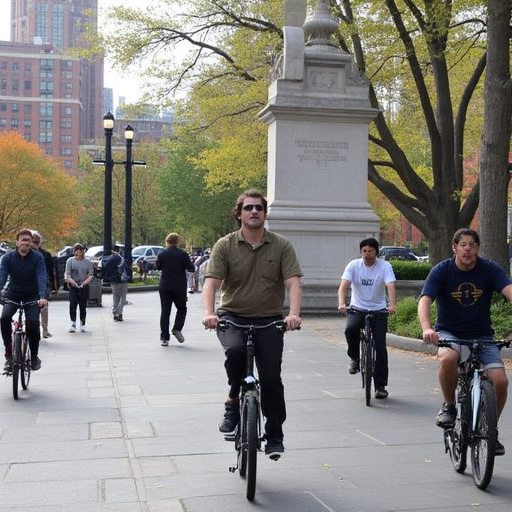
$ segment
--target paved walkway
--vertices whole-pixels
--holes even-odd
[[[366,408],[358,376],[348,376],[345,344],[341,335],[343,321],[340,317],[306,318],[301,331],[287,334],[283,374],[288,406],[284,457],[276,463],[260,455],[255,503],[245,501],[243,479],[227,470],[234,462],[233,443],[224,442],[216,430],[227,388],[223,368],[223,355],[215,335],[202,328],[200,294],[191,295],[183,345],[159,346],[159,305],[157,292],[130,293],[123,323],[113,323],[110,312],[111,296],[105,295],[102,308],[88,308],[88,333],[68,333],[67,303],[61,300],[50,305],[50,327],[54,337],[41,343],[42,370],[33,374],[29,389],[16,402],[12,399],[11,380],[2,378],[0,390],[0,512],[158,512],[265,511],[294,512],[474,511],[509,512],[512,499],[512,404],[505,409],[500,435],[510,454],[496,460],[495,474],[487,492],[477,490],[468,472],[460,476],[451,467],[442,445],[442,433],[432,422],[441,400],[437,386],[435,358],[419,352],[390,349],[390,397]]]

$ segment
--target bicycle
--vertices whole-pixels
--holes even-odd
[[[257,453],[260,449],[263,438],[261,431],[262,418],[259,383],[254,374],[254,331],[273,327],[282,333],[287,329],[284,320],[277,320],[264,325],[240,324],[228,319],[221,319],[218,323],[218,329],[223,331],[231,327],[241,330],[246,337],[247,352],[246,367],[246,375],[242,382],[239,401],[240,407],[240,412],[238,428],[232,436],[226,435],[225,439],[229,441],[235,441],[235,449],[237,454],[236,465],[229,467],[229,471],[233,473],[238,469],[240,476],[247,480],[246,496],[251,502],[254,498],[256,485],[257,459]]]
[[[469,348],[469,355],[467,359],[458,363],[458,379],[456,391],[456,418],[454,426],[444,429],[444,438],[445,452],[449,453],[453,467],[459,473],[464,473],[467,463],[467,449],[471,448],[471,460],[473,481],[478,488],[485,489],[490,482],[493,473],[497,438],[497,424],[498,420],[495,394],[493,384],[479,360],[478,353],[483,347],[491,345],[501,348],[510,346],[512,340],[439,340],[438,347],[451,347],[451,343],[456,343]]]
[[[375,373],[376,347],[371,322],[372,318],[382,315],[389,316],[388,309],[374,310],[362,310],[358,308],[350,307],[346,313],[365,313],[365,319],[364,326],[360,331],[360,357],[359,362],[362,381],[362,387],[365,391],[365,402],[367,406],[371,406],[371,397],[372,383]]]
[[[38,301],[16,302],[6,298],[2,298],[1,304],[12,304],[18,307],[18,313],[17,317],[13,322],[11,347],[12,359],[12,368],[11,373],[4,371],[4,375],[8,376],[12,376],[12,384],[13,398],[18,401],[18,388],[19,380],[21,380],[21,385],[23,390],[27,389],[29,384],[31,373],[31,357],[30,348],[25,330],[24,313],[27,306],[38,304]]]

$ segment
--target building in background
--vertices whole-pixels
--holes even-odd
[[[99,58],[93,62],[73,56],[69,49],[87,48],[88,44],[84,35],[87,24],[94,30],[97,25],[97,0],[11,0],[11,42],[0,42],[0,130],[16,130],[28,140],[38,143],[46,154],[61,162],[68,174],[76,174],[78,170],[79,147],[81,143],[92,143],[103,134],[102,123],[104,99],[103,94],[103,59]]]

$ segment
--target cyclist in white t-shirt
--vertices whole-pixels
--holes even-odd
[[[377,311],[387,308],[389,314],[394,314],[396,310],[396,278],[390,263],[378,258],[379,246],[378,241],[374,238],[367,238],[360,241],[360,252],[362,257],[349,262],[344,270],[338,292],[338,309],[341,314],[348,314],[345,329],[345,334],[348,346],[347,353],[350,359],[349,368],[349,374],[356,374],[359,369],[359,338],[360,330],[364,325],[366,310]],[[387,398],[388,394],[387,390],[389,369],[386,343],[387,321],[387,315],[377,315],[371,320],[376,344],[375,397],[379,399]],[[347,290],[351,288],[350,305],[346,305]]]

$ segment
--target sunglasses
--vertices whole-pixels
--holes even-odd
[[[249,212],[250,212],[253,210],[255,210],[259,212],[262,212],[264,208],[263,209],[263,205],[259,204],[255,204],[251,205],[246,205],[242,207],[243,210]]]

